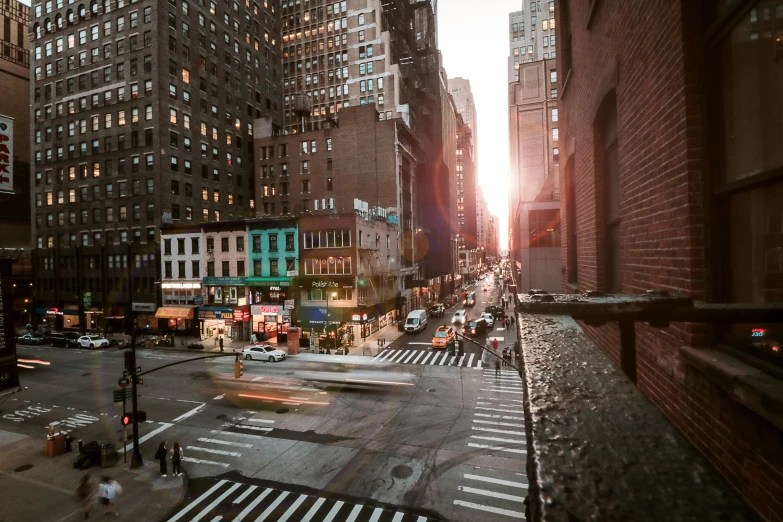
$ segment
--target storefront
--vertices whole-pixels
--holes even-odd
[[[157,320],[157,328],[163,332],[167,332],[185,334],[194,332],[194,328],[195,306],[179,305],[181,306],[166,306],[158,308],[155,317]],[[140,326],[143,328],[149,328],[153,326]]]
[[[353,318],[360,317],[360,321],[361,329],[359,334],[362,339],[366,338],[391,324],[395,324],[397,319],[396,298],[368,307],[359,307],[359,313],[354,315]]]
[[[285,305],[271,304],[256,304],[250,306],[250,311],[252,318],[252,332],[257,342],[283,343],[287,342],[287,333],[288,329],[291,325],[291,317],[290,310],[285,309]]]
[[[217,307],[230,305],[245,306],[249,304],[245,283],[246,277],[205,277],[202,282],[206,288],[206,303]]]
[[[36,308],[36,313],[39,317],[39,322],[42,332],[48,332],[71,328],[78,329],[79,325],[79,315],[78,308],[54,308]]]
[[[249,306],[228,307],[210,306],[203,306],[198,309],[199,329],[202,339],[216,339],[221,337],[237,340],[250,340],[250,319],[251,315]]]

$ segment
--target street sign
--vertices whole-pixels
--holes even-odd
[[[125,400],[131,400],[131,390],[126,389],[122,388],[113,390],[113,403],[119,403]]]
[[[290,310],[290,309],[294,309],[295,303],[294,305],[295,301],[292,299],[290,300],[285,300],[284,303],[284,308]]]
[[[122,388],[124,389],[125,388],[130,384],[130,379],[127,377],[123,377],[118,380],[118,385]]]

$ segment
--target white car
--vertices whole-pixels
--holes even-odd
[[[464,310],[458,310],[454,315],[452,319],[452,323],[457,323],[461,324],[465,322],[466,320],[466,316],[467,312]]]
[[[486,312],[481,314],[481,318],[483,318],[487,323],[489,327],[493,327],[494,325],[494,320],[495,320],[492,314]]]
[[[243,349],[242,354],[246,360],[257,360],[271,362],[281,361],[287,358],[287,353],[269,345],[260,345],[258,346],[250,346]]]
[[[92,349],[108,347],[109,345],[109,341],[101,336],[95,335],[80,336],[77,342],[79,347]]]

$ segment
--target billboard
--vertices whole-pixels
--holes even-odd
[[[17,363],[16,344],[12,305],[13,301],[12,290],[12,284],[11,259],[0,259],[0,396],[20,389]]]
[[[0,192],[4,192],[13,193],[13,164],[14,142],[13,136],[14,122],[12,118],[0,115]]]

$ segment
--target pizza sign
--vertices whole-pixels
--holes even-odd
[[[0,116],[0,192],[13,192],[13,147],[14,143],[13,139],[14,121],[11,117]]]

